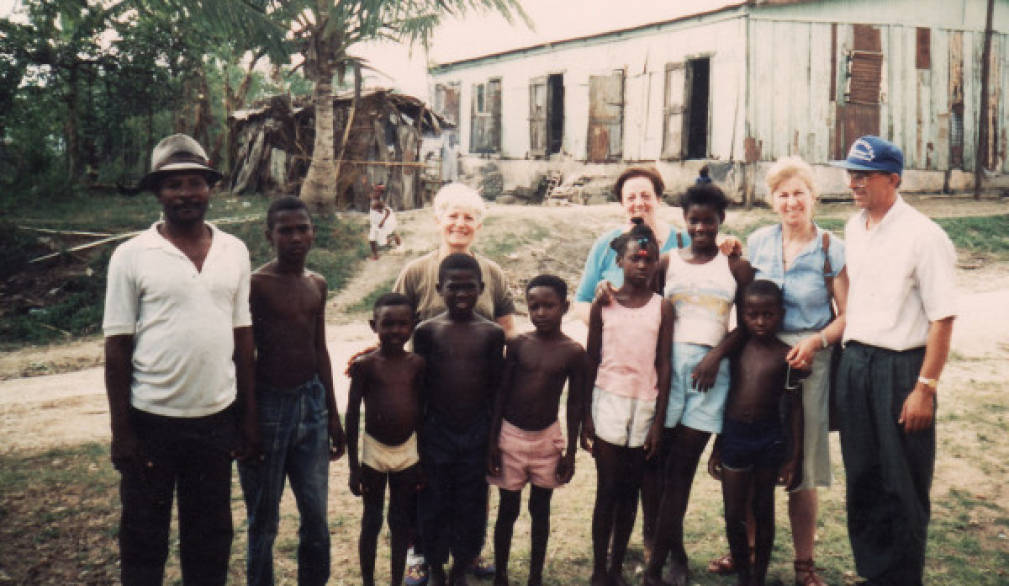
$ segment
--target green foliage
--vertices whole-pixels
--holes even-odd
[[[19,229],[13,224],[6,221],[0,221],[0,282],[26,267],[33,251],[36,247],[34,238],[25,231]]]
[[[1009,257],[1009,214],[983,217],[953,217],[936,219],[937,223],[944,229],[958,249],[965,250],[975,253],[993,254],[1002,258]]]
[[[51,304],[20,313],[10,313],[0,316],[0,348],[7,349],[26,344],[41,344],[60,339],[100,333],[108,262],[115,245],[109,245],[91,259],[85,269],[58,283],[58,291]],[[56,200],[47,206],[40,206],[24,199],[16,200],[11,210],[24,223],[46,228],[119,233],[145,229],[159,218],[160,208],[155,198],[147,193],[132,197],[100,193],[86,197],[70,196]],[[339,291],[353,274],[359,263],[368,253],[365,228],[356,222],[335,218],[329,221],[317,220],[316,243],[307,260],[308,267],[325,276],[331,292]],[[248,221],[222,225],[222,229],[243,240],[250,252],[253,269],[274,258],[274,253],[264,236],[266,210],[270,201],[267,197],[236,198],[224,196],[213,199],[207,220],[250,217]],[[25,268],[29,259],[48,251],[37,245],[36,237],[5,223],[0,224],[0,278]],[[44,266],[34,270],[45,271]]]

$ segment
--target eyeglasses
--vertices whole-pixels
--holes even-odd
[[[856,187],[864,187],[872,177],[879,175],[883,175],[886,173],[875,171],[848,171],[847,173],[848,179],[850,184]]]

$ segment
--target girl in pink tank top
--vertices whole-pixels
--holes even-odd
[[[617,251],[617,262],[624,274],[624,283],[606,306],[598,299],[591,307],[587,349],[590,360],[590,379],[594,387],[592,399],[586,407],[581,443],[594,454],[597,471],[597,490],[592,525],[593,553],[594,562],[592,584],[620,583],[628,540],[635,521],[639,489],[646,459],[657,457],[670,384],[673,311],[671,303],[655,293],[650,286],[658,264],[659,247],[653,231],[638,220],[631,231],[616,238],[610,245]]]

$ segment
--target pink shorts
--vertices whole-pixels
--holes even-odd
[[[561,486],[556,477],[557,466],[560,461],[565,444],[559,421],[555,421],[553,425],[538,431],[526,431],[503,419],[498,443],[501,453],[501,475],[487,477],[488,483],[509,491],[520,491],[528,481],[541,488],[552,489]]]

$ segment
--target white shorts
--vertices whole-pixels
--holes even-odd
[[[643,446],[650,427],[655,419],[656,401],[631,398],[609,392],[598,387],[594,387],[591,412],[596,436],[610,444],[634,448]]]

